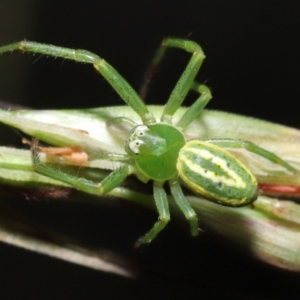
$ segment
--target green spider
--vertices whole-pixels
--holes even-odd
[[[235,207],[245,206],[256,200],[258,193],[258,184],[256,179],[249,169],[224,148],[243,148],[287,169],[288,171],[296,173],[296,169],[274,154],[250,142],[236,139],[220,138],[186,141],[183,132],[200,113],[210,100],[212,96],[208,87],[195,81],[196,76],[205,57],[201,47],[195,42],[181,39],[167,38],[162,43],[153,62],[154,66],[158,64],[164,55],[167,48],[179,48],[193,55],[174,88],[165,106],[160,120],[155,119],[139,96],[121,75],[109,64],[105,60],[94,54],[85,50],[76,50],[32,42],[24,41],[0,47],[0,53],[16,50],[32,52],[92,64],[95,68],[110,84],[125,102],[140,116],[142,124],[137,124],[128,118],[122,117],[110,120],[110,124],[127,124],[132,128],[125,143],[125,150],[127,154],[109,153],[103,153],[99,148],[99,156],[103,159],[121,162],[122,165],[110,173],[105,179],[98,183],[64,173],[41,163],[36,140],[31,146],[35,171],[69,184],[77,189],[91,194],[102,195],[107,193],[119,185],[130,175],[134,174],[143,182],[153,181],[153,192],[159,218],[150,231],[138,240],[137,245],[150,243],[167,224],[170,220],[170,215],[167,197],[164,187],[165,181],[169,184],[171,193],[175,201],[189,222],[192,236],[198,235],[198,219],[195,212],[186,199],[181,189],[180,180],[195,193],[219,204]],[[172,120],[174,114],[181,105],[190,90],[196,91],[199,95],[195,102],[183,115],[175,125]]]

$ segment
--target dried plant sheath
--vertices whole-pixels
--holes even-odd
[[[300,177],[279,166],[271,163],[263,158],[242,150],[228,149],[247,165],[256,177],[261,188],[261,194],[272,194],[274,198],[260,196],[255,203],[255,209],[249,208],[228,208],[203,200],[199,197],[188,197],[190,203],[197,213],[200,221],[200,225],[204,230],[217,235],[241,248],[268,263],[291,270],[300,271],[300,262],[298,253],[300,249],[300,206],[295,202],[277,200],[275,195],[282,195],[296,201],[300,194]],[[0,122],[16,128],[53,146],[68,147],[79,145],[92,158],[84,164],[92,168],[109,169],[115,169],[119,164],[97,159],[97,153],[113,149],[120,154],[124,154],[124,129],[119,126],[106,126],[106,122],[113,118],[121,116],[129,118],[135,122],[139,121],[138,116],[127,106],[92,109],[47,111],[24,110],[20,111],[0,111]],[[300,169],[300,131],[290,128],[254,119],[226,113],[211,111],[204,111],[184,132],[186,139],[233,138],[250,141],[272,152],[289,163],[297,169]],[[62,183],[33,172],[30,151],[13,149],[2,147],[0,151],[0,174],[1,182],[11,185],[30,184],[37,183],[58,186],[67,186]],[[145,197],[139,198],[133,191],[121,189],[115,191],[119,196],[145,206],[151,206],[149,198]],[[148,106],[155,116],[161,115],[162,107],[156,106]],[[179,118],[184,112],[186,108],[180,108],[174,118]],[[46,160],[45,153],[41,153],[41,159]]]

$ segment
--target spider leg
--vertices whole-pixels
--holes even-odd
[[[140,98],[145,99],[148,91],[148,87],[153,75],[166,52],[167,48],[178,48],[190,53],[193,53],[191,59],[174,88],[166,105],[160,121],[172,123],[172,117],[173,115],[181,105],[190,89],[192,89],[201,94],[200,99],[196,100],[197,104],[192,107],[182,120],[178,127],[185,128],[200,112],[212,97],[210,91],[206,86],[198,84],[194,80],[201,66],[205,56],[200,46],[192,41],[173,38],[167,38],[163,40],[146,73],[145,81],[140,90]]]
[[[280,157],[269,151],[256,145],[252,142],[238,139],[222,138],[215,138],[213,139],[206,139],[205,141],[216,145],[221,147],[228,148],[243,148],[251,152],[263,157],[268,160],[276,164],[280,165],[289,171],[295,173],[296,173],[300,172],[284,160],[280,158]]]
[[[110,119],[106,122],[107,127],[108,126],[123,124],[127,125],[127,126],[132,128],[138,125],[138,124],[133,121],[130,119],[126,117],[118,117]]]
[[[146,125],[156,123],[154,118],[138,95],[125,79],[108,63],[97,55],[89,51],[78,49],[77,50],[68,48],[59,47],[52,45],[37,43],[24,40],[20,42],[0,47],[0,54],[3,53],[15,50],[19,50],[27,52],[39,53],[50,56],[63,58],[83,63],[92,64],[95,68],[109,83],[116,91],[125,102],[128,105],[138,114]]]
[[[74,176],[55,169],[48,166],[41,162],[39,156],[38,143],[37,139],[34,139],[31,146],[32,158],[35,171],[41,174],[66,183],[79,190],[85,192],[92,194],[100,195],[105,194],[121,184],[132,172],[132,168],[127,164],[125,164],[113,171],[105,178],[99,183],[96,183],[92,181],[87,179]]]
[[[155,223],[151,230],[138,240],[136,244],[136,248],[142,244],[150,243],[158,234],[161,230],[163,230],[170,220],[170,215],[168,202],[166,193],[163,187],[163,182],[154,181],[153,187],[155,203],[158,211],[159,216],[159,220]]]
[[[172,117],[177,110],[181,105],[190,89],[201,66],[205,56],[201,47],[196,43],[191,41],[171,38],[168,38],[162,41],[162,48],[178,48],[193,54],[189,62],[181,76],[175,86],[166,104],[160,121],[171,123],[172,121]]]
[[[186,218],[190,223],[190,229],[191,235],[196,236],[197,236],[199,232],[198,229],[198,218],[194,210],[190,205],[182,191],[181,187],[177,179],[175,180],[169,180],[169,181],[171,192],[177,205],[178,205],[181,211],[182,211]]]
[[[212,96],[210,90],[207,86],[200,84],[196,82],[193,82],[193,84],[191,87],[191,89],[199,93],[200,93],[200,95],[196,100],[186,111],[183,115],[178,122],[176,126],[182,129],[185,129],[200,113],[208,103],[211,100]]]

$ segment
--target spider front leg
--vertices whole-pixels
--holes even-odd
[[[208,139],[204,141],[214,144],[223,148],[243,148],[264,158],[274,163],[275,164],[280,165],[284,168],[293,173],[299,174],[299,171],[284,160],[280,158],[280,157],[269,151],[265,149],[260,147],[249,141],[240,140],[240,139],[219,138],[215,138],[213,139]]]
[[[77,189],[84,192],[97,195],[102,195],[107,193],[116,187],[118,187],[126,178],[128,176],[133,173],[133,168],[129,164],[125,164],[113,171],[105,178],[99,183],[94,182],[86,179],[73,176],[52,168],[48,166],[41,162],[39,156],[38,143],[37,139],[34,139],[31,146],[32,158],[35,171],[41,174],[63,182],[68,184]],[[112,154],[110,154],[110,158],[112,158]],[[117,159],[119,156],[115,158]]]
[[[205,57],[204,53],[201,47],[196,43],[192,41],[180,39],[172,38],[167,38],[163,40],[163,41],[154,58],[146,75],[145,83],[142,87],[140,93],[141,97],[143,98],[146,96],[148,85],[155,70],[163,57],[165,53],[168,48],[178,48],[193,54],[188,64],[185,69],[174,88],[167,102],[162,115],[161,121],[169,123],[172,123],[172,117],[177,110],[181,105],[190,89],[194,89],[193,87],[195,78],[200,68]],[[199,91],[197,86],[196,90],[201,93],[205,91]],[[211,97],[206,101],[205,106]]]
[[[78,50],[54,46],[55,45],[50,45],[27,41],[23,41],[16,43],[0,47],[0,54],[3,53],[16,50],[20,50],[26,52],[38,53],[50,56],[63,58],[83,63],[92,64],[95,68],[109,83],[124,101],[128,105],[140,116],[144,124],[148,125],[154,123],[155,119],[146,106],[134,90],[129,84],[111,65],[94,53],[84,50],[78,49]]]
[[[162,43],[151,63],[146,73],[145,81],[140,90],[140,97],[145,100],[148,90],[148,86],[158,66],[165,54],[168,48],[178,48],[192,54],[192,57],[173,90],[162,114],[161,120],[170,123],[173,115],[181,105],[190,89],[203,94],[200,100],[198,102],[199,108],[192,110],[197,113],[196,117],[211,98],[211,94],[209,90],[206,86],[198,84],[194,80],[200,68],[205,57],[203,50],[197,43],[188,40],[169,38],[165,38]],[[187,120],[193,120],[196,116],[186,116],[179,127],[184,128],[192,121],[187,122]],[[199,105],[199,102],[204,104]]]

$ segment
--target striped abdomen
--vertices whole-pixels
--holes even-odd
[[[183,181],[192,191],[220,204],[231,206],[241,206],[246,205],[256,200],[258,187],[256,179],[247,167],[226,150],[220,147],[210,143],[202,141],[195,140],[187,143],[180,151],[177,163],[177,168],[179,175]]]

